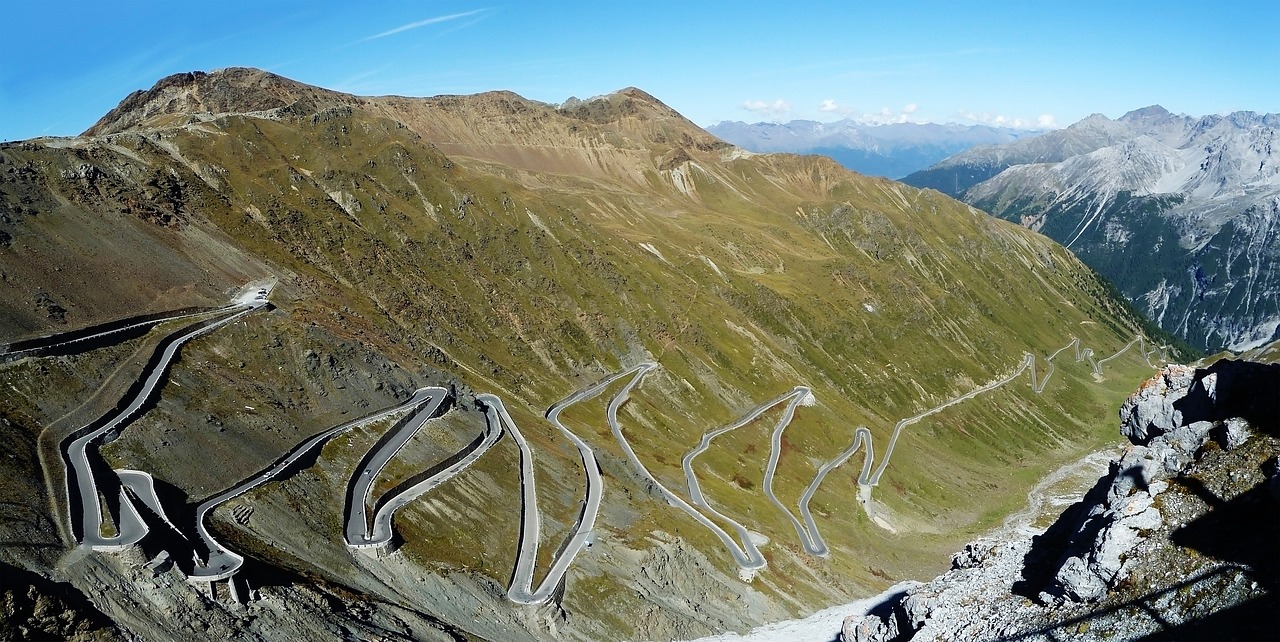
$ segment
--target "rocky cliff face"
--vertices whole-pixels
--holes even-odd
[[[1042,534],[978,540],[953,557],[953,570],[928,583],[913,587],[865,618],[849,618],[842,634],[846,641],[981,639],[1130,639],[1150,635],[1175,638],[1268,639],[1279,629],[1280,565],[1275,546],[1280,531],[1280,473],[1277,469],[1280,434],[1280,364],[1222,360],[1202,368],[1170,365],[1146,383],[1121,408],[1121,431],[1131,442],[1090,492]]]
[[[1098,114],[1069,128],[998,148],[972,150],[904,180],[910,184],[937,188],[1003,218],[1020,222],[1061,242],[1114,283],[1120,291],[1162,327],[1201,349],[1247,350],[1280,337],[1280,168],[1280,114],[1237,113],[1193,118],[1150,106],[1112,121]],[[982,177],[964,187],[957,177],[962,174]]]

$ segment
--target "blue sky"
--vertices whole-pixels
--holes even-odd
[[[0,140],[78,134],[132,92],[172,73],[235,66],[258,67],[311,84],[353,93],[423,96],[507,89],[536,100],[559,102],[572,95],[583,98],[630,86],[641,87],[703,126],[724,120],[859,119],[1064,126],[1097,111],[1116,118],[1129,110],[1158,103],[1175,112],[1199,115],[1237,110],[1280,112],[1280,0],[1241,2],[799,2],[704,1],[418,2],[339,3],[274,0],[35,2],[3,1],[5,33],[0,40]]]

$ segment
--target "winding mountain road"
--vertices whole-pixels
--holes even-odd
[[[375,511],[371,536],[371,542],[390,542],[392,534],[392,517],[396,511],[426,493],[444,483],[473,464],[495,444],[502,434],[500,429],[495,430],[487,424],[486,430],[456,453],[429,469],[422,475],[422,479],[414,482],[403,488],[398,487],[392,490],[375,502]]]
[[[60,333],[45,337],[0,346],[0,361],[6,362],[32,356],[40,356],[56,351],[65,351],[73,353],[86,351],[73,347],[79,344],[90,344],[96,341],[113,338],[107,345],[121,342],[125,337],[116,338],[112,335],[122,335],[132,330],[149,329],[162,323],[188,318],[217,314],[230,310],[235,304],[218,308],[183,309],[108,323],[103,325]]]
[[[337,435],[358,426],[373,422],[393,414],[411,409],[431,399],[431,388],[420,388],[404,403],[383,409],[329,429],[308,439],[294,448],[270,467],[251,476],[235,486],[201,503],[195,510],[195,529],[206,551],[204,563],[197,563],[187,580],[194,581],[214,581],[228,578],[240,569],[244,561],[243,557],[228,550],[207,531],[206,516],[219,506],[272,480],[287,470],[298,461]]]
[[[722,528],[660,482],[639,459],[617,422],[617,411],[635,386],[648,371],[658,366],[653,362],[645,362],[635,367],[636,376],[619,393],[610,404],[608,410],[608,420],[612,432],[634,468],[672,505],[678,507],[715,534],[727,548],[740,568],[740,576],[745,580],[749,580],[756,570],[762,569],[767,565],[767,561],[751,541],[750,536],[744,529],[739,534],[744,536],[744,546],[740,548],[732,537]]]
[[[533,589],[533,576],[540,536],[540,517],[538,511],[532,453],[526,441],[499,398],[492,394],[478,395],[477,400],[487,407],[487,416],[492,424],[501,421],[517,443],[521,453],[522,520],[518,555],[508,596],[511,601],[522,604],[532,604],[546,602],[559,586],[572,561],[591,538],[603,493],[603,481],[594,452],[587,443],[569,430],[559,419],[560,414],[571,405],[595,396],[620,379],[634,373],[637,378],[655,364],[643,363],[622,371],[575,392],[550,407],[545,414],[547,420],[562,431],[578,448],[586,476],[585,497],[578,517],[559,553],[537,589]],[[614,405],[634,385],[634,378],[630,385],[616,395],[610,405],[611,411],[616,412]]]
[[[87,454],[88,447],[108,433],[123,428],[137,418],[140,410],[152,400],[165,380],[169,366],[184,343],[193,338],[213,331],[267,305],[266,299],[257,299],[227,308],[228,314],[222,318],[204,321],[180,330],[164,340],[148,363],[137,385],[130,389],[131,396],[126,396],[127,402],[98,421],[85,427],[89,432],[71,442],[63,452],[69,467],[67,481],[68,502],[69,510],[78,498],[81,511],[79,535],[81,545],[97,550],[118,550],[139,540],[146,534],[146,526],[137,515],[137,511],[127,496],[121,495],[120,512],[122,524],[118,526],[118,535],[111,537],[102,537],[101,530],[103,519],[97,484]],[[72,525],[76,522],[74,515],[69,515]],[[77,491],[71,488],[74,479]]]
[[[245,559],[222,545],[206,530],[206,516],[220,505],[278,477],[340,432],[407,410],[412,414],[391,428],[363,458],[348,485],[343,535],[348,546],[358,549],[382,546],[393,540],[392,519],[397,510],[469,468],[508,432],[519,447],[522,504],[518,553],[507,598],[518,604],[543,604],[558,592],[575,557],[590,543],[605,488],[600,468],[591,446],[567,428],[559,418],[571,405],[595,397],[623,378],[632,377],[608,402],[606,417],[611,431],[634,469],[669,502],[712,531],[727,549],[746,580],[768,564],[754,538],[760,537],[710,505],[700,486],[692,464],[719,436],[754,422],[764,413],[786,401],[786,407],[772,431],[770,452],[764,473],[763,491],[768,501],[788,516],[806,553],[824,558],[830,554],[808,505],[828,474],[865,448],[858,484],[864,501],[884,475],[900,435],[908,427],[947,408],[1009,384],[1029,370],[1032,392],[1041,394],[1055,372],[1058,355],[1074,347],[1076,361],[1089,361],[1094,374],[1101,374],[1102,366],[1136,346],[1149,366],[1156,351],[1140,336],[1101,361],[1076,338],[1043,359],[1046,371],[1040,376],[1034,354],[1027,353],[1014,372],[896,423],[877,466],[872,433],[864,426],[856,427],[850,446],[819,468],[797,503],[799,518],[774,494],[773,485],[781,455],[783,435],[800,405],[812,405],[814,392],[803,384],[755,408],[734,423],[708,432],[681,460],[690,498],[688,502],[659,482],[638,457],[618,422],[618,411],[656,363],[642,362],[576,391],[548,408],[544,417],[577,447],[585,475],[584,495],[577,518],[536,589],[533,582],[541,534],[532,449],[498,396],[486,393],[475,397],[486,416],[486,429],[456,453],[396,486],[374,502],[370,523],[369,504],[374,484],[387,464],[441,407],[450,393],[442,387],[419,388],[408,401],[323,431],[298,445],[266,469],[198,505],[195,512],[195,528],[206,554],[204,563],[197,560],[190,581],[215,581],[229,578],[241,568]],[[212,316],[163,338],[137,381],[112,412],[76,432],[82,436],[64,441],[69,511],[81,510],[78,518],[68,515],[81,545],[96,550],[122,550],[140,541],[149,532],[143,507],[181,536],[162,508],[152,477],[143,471],[115,470],[117,482],[100,491],[89,452],[105,436],[127,427],[157,395],[182,345],[268,305],[269,286],[256,290],[248,289],[224,308],[195,312],[187,310],[121,322],[35,340],[7,354],[12,358],[125,334],[131,330],[189,317]],[[104,537],[101,493],[117,490],[116,534]],[[707,514],[732,527],[736,539]]]
[[[794,402],[810,392],[808,388],[802,386],[762,404],[746,414],[735,423],[714,430],[704,434],[699,444],[682,458],[682,464],[692,503],[730,524],[738,534],[742,547],[722,537],[735,561],[742,569],[755,569],[765,567],[765,562],[749,531],[738,522],[721,513],[711,506],[704,496],[693,468],[693,461],[709,448],[714,438],[754,422],[759,416],[780,403],[790,400]],[[771,451],[770,460],[774,462],[774,468],[766,472],[765,485],[771,485],[776,465],[776,458]],[[784,421],[779,423],[779,428],[790,421],[794,409],[792,406]],[[771,488],[768,494],[772,497]]]
[[[396,427],[367,454],[357,467],[348,486],[344,535],[347,545],[357,548],[379,546],[389,543],[391,539],[389,524],[385,532],[370,528],[367,511],[369,498],[376,480],[384,467],[422,427],[434,414],[448,396],[448,390],[437,387],[425,388],[426,401],[420,405],[409,419]]]
[[[772,434],[770,456],[765,470],[763,486],[766,498],[787,516],[797,533],[803,548],[810,554],[823,557],[828,556],[828,549],[817,533],[816,527],[811,530],[806,525],[812,523],[812,517],[807,515],[807,504],[802,512],[808,517],[803,525],[776,496],[773,489],[773,483],[781,451],[781,440],[783,432],[793,419],[797,407],[806,402],[812,403],[814,398],[810,389],[805,386],[798,386],[782,398],[789,398],[790,401]]]
[[[1137,344],[1145,362],[1152,367],[1151,357],[1158,349],[1148,346],[1144,337],[1138,336],[1115,353],[1101,360],[1094,360],[1092,348],[1083,348],[1078,337],[1044,359],[1048,369],[1043,378],[1037,378],[1036,357],[1027,352],[1018,368],[1010,375],[897,422],[879,466],[872,468],[876,460],[873,435],[865,426],[856,427],[850,446],[820,467],[796,504],[804,524],[773,494],[773,481],[780,454],[780,440],[783,432],[794,416],[795,408],[812,394],[806,386],[800,386],[758,407],[734,424],[704,434],[700,444],[686,454],[682,462],[692,502],[730,524],[745,544],[740,548],[725,531],[658,485],[669,499],[716,533],[742,569],[755,568],[753,559],[759,552],[749,538],[749,533],[741,524],[717,511],[706,501],[692,467],[693,460],[708,448],[715,437],[750,423],[765,411],[786,400],[791,401],[772,434],[770,453],[763,485],[764,492],[769,501],[785,513],[797,532],[802,548],[812,555],[823,557],[829,555],[829,549],[822,537],[809,507],[812,498],[828,474],[846,462],[861,449],[866,449],[858,481],[863,505],[866,510],[871,487],[876,486],[886,470],[899,436],[905,428],[947,408],[1015,381],[1025,371],[1030,371],[1032,391],[1041,394],[1055,370],[1054,360],[1064,351],[1075,346],[1075,361],[1088,361],[1094,374],[1101,374],[1102,365],[1120,356]],[[634,464],[652,481],[656,482],[636,459],[628,444],[623,444]],[[626,442],[619,432],[615,432],[621,442]]]

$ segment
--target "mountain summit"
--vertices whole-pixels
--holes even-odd
[[[318,109],[357,102],[356,97],[307,85],[267,72],[250,68],[227,68],[207,73],[200,71],[175,74],[161,79],[151,89],[133,92],[85,132],[82,136],[98,136],[175,124],[182,117],[221,114],[244,114],[283,108],[303,100],[310,100],[310,108]]]

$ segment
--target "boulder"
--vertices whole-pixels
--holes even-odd
[[[1215,428],[1214,434],[1214,440],[1227,450],[1233,450],[1244,444],[1252,434],[1252,428],[1248,422],[1240,418],[1230,418]]]
[[[1121,433],[1135,444],[1144,445],[1151,439],[1174,429],[1182,424],[1182,411],[1175,407],[1175,403],[1185,397],[1190,388],[1196,372],[1194,367],[1174,364],[1167,366],[1140,387],[1137,392],[1124,402],[1120,409]]]

